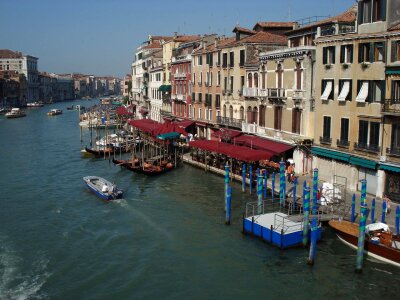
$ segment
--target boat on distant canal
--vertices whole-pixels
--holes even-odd
[[[36,101],[34,102],[27,103],[27,107],[32,108],[43,107],[44,105],[44,103],[39,101],[40,102]]]
[[[122,190],[116,187],[116,185],[103,178],[96,176],[85,176],[87,177],[83,177],[83,179],[88,188],[96,195],[104,200],[108,201],[122,198],[123,194]]]
[[[365,237],[364,252],[369,256],[381,261],[400,267],[400,236],[397,236],[391,233],[389,227],[383,223],[373,223],[366,226]],[[342,221],[336,220],[332,220],[328,223],[336,232],[339,239],[347,245],[357,250],[359,233],[359,224],[343,220]]]
[[[7,118],[16,118],[25,117],[26,115],[26,113],[22,110],[19,108],[12,108],[10,112],[6,113],[5,116]]]
[[[64,112],[60,109],[52,109],[46,114],[49,116],[53,116],[62,114]]]

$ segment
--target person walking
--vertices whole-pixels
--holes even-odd
[[[391,201],[389,197],[385,194],[384,195],[382,199],[382,200],[386,202],[386,209],[385,214],[388,215],[390,214],[391,210]]]

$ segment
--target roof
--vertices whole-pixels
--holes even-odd
[[[304,30],[316,27],[333,23],[342,23],[340,22],[346,23],[355,22],[357,17],[357,6],[353,6],[343,13],[339,15],[325,19],[297,29],[295,29],[289,32],[289,35],[296,32],[300,32]]]
[[[396,25],[395,25],[388,29],[388,31],[399,31],[400,29],[400,23]]]
[[[255,26],[253,28],[254,31],[256,27],[259,26],[263,28],[292,28],[298,23],[294,22],[257,22]]]
[[[22,54],[21,52],[17,52],[7,49],[0,49],[0,58],[22,58]]]
[[[177,42],[189,42],[199,40],[201,37],[198,35],[180,35],[182,36],[178,36],[174,38],[174,41]]]
[[[232,33],[233,32],[237,32],[241,33],[254,34],[256,33],[256,31],[249,29],[237,26],[233,29]]]
[[[153,132],[160,123],[152,120],[150,119],[141,119],[139,120],[129,120],[128,123],[130,125],[141,130],[141,131],[152,134]]]
[[[285,44],[286,46],[288,38],[286,36],[275,34],[268,32],[259,32],[255,34],[248,37],[246,37],[238,41],[240,43],[262,43],[281,44]]]
[[[142,49],[161,49],[162,47],[160,43],[158,42],[160,41],[152,41],[154,42],[146,46],[142,47]]]
[[[239,145],[243,145],[255,149],[265,150],[277,155],[293,148],[293,146],[286,144],[262,138],[256,136],[248,135],[244,135],[234,138],[234,143]]]

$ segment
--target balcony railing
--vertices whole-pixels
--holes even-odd
[[[175,99],[181,101],[185,101],[186,99],[186,95],[182,94],[175,94],[174,96],[173,94],[173,99]]]
[[[222,92],[225,96],[225,94],[230,95],[232,94],[232,90],[228,89],[224,89]]]
[[[392,156],[396,156],[400,157],[400,147],[395,147],[391,148],[387,148],[386,150],[386,154]]]
[[[330,137],[320,136],[320,144],[325,144],[330,145],[332,142],[332,138]]]
[[[243,88],[243,96],[248,97],[258,97],[258,90],[259,92],[258,88]]]
[[[339,24],[339,32],[337,33],[341,34],[346,33],[355,32],[355,25],[353,24]]]
[[[242,124],[243,120],[241,119],[237,119],[225,117],[217,116],[217,123],[223,125],[240,128],[242,127]]]
[[[186,73],[175,73],[174,76],[175,79],[185,79],[186,77]]]
[[[272,98],[285,98],[285,89],[279,88],[268,88],[267,91],[267,97]]]
[[[382,103],[381,110],[382,113],[391,114],[400,114],[400,99],[388,99],[390,100],[386,100]]]
[[[350,142],[347,140],[337,139],[337,145],[338,147],[347,148],[350,146]]]
[[[365,151],[369,152],[376,153],[380,152],[380,146],[372,144],[362,143],[354,143],[354,149],[358,151]]]
[[[305,93],[301,90],[293,90],[293,92],[292,99],[296,99],[300,100],[303,99],[303,93]]]
[[[335,26],[333,25],[329,25],[327,26],[321,27],[321,36],[334,35],[336,32]]]

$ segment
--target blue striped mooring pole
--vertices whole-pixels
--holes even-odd
[[[361,182],[362,187],[361,188],[361,205],[364,206],[365,206],[366,196],[367,181],[364,179],[362,179]]]
[[[249,169],[249,182],[250,180],[249,186],[249,190],[250,194],[252,194],[253,178],[253,166],[250,162]]]
[[[383,201],[382,204],[382,214],[381,221],[382,223],[386,223],[386,215],[387,205],[386,201]]]
[[[226,225],[230,225],[231,219],[231,204],[232,190],[231,186],[228,186],[227,202],[226,211],[226,218],[225,223]]]
[[[258,174],[257,177],[257,194],[258,200],[257,204],[258,208],[258,214],[262,214],[262,189],[263,185],[262,184],[263,176],[260,174]]]
[[[375,212],[376,202],[375,198],[373,198],[371,206],[371,223],[375,223]]]
[[[272,187],[271,191],[272,203],[274,202],[274,198],[275,186],[275,172],[273,172],[272,175]]]
[[[267,197],[267,180],[268,174],[266,169],[264,169],[264,196],[263,194],[264,198],[265,200]]]
[[[351,211],[351,222],[354,223],[355,221],[355,212],[356,200],[356,196],[354,193],[352,196]]]
[[[311,226],[311,241],[310,245],[308,263],[309,265],[313,265],[314,263],[316,252],[317,233],[318,228],[318,224],[316,215],[314,215],[312,219]]]
[[[317,214],[318,207],[317,200],[318,182],[318,168],[315,168],[313,172],[313,199],[312,214],[315,215]]]
[[[305,196],[304,198],[303,207],[303,245],[304,247],[307,246],[308,242],[308,233],[309,221],[310,201],[310,188],[308,187],[306,187],[303,192]]]
[[[296,209],[296,205],[297,189],[297,179],[295,176],[293,184],[293,200],[292,207],[293,213]]]
[[[362,271],[363,263],[364,246],[365,240],[365,231],[367,215],[367,210],[365,206],[361,206],[361,215],[359,227],[358,247],[357,249],[356,268],[356,272],[360,273]]]
[[[396,235],[398,236],[400,233],[400,206],[398,205],[396,209],[396,216],[395,223]]]
[[[285,169],[284,171],[285,163],[282,161],[280,161],[280,205],[281,207],[284,203],[285,197],[284,187],[285,189]]]
[[[225,212],[227,209],[227,201],[228,195],[229,179],[229,166],[227,163],[225,166],[225,177],[224,181],[225,193]]]
[[[243,164],[242,167],[242,192],[245,192],[246,188],[246,164]]]

